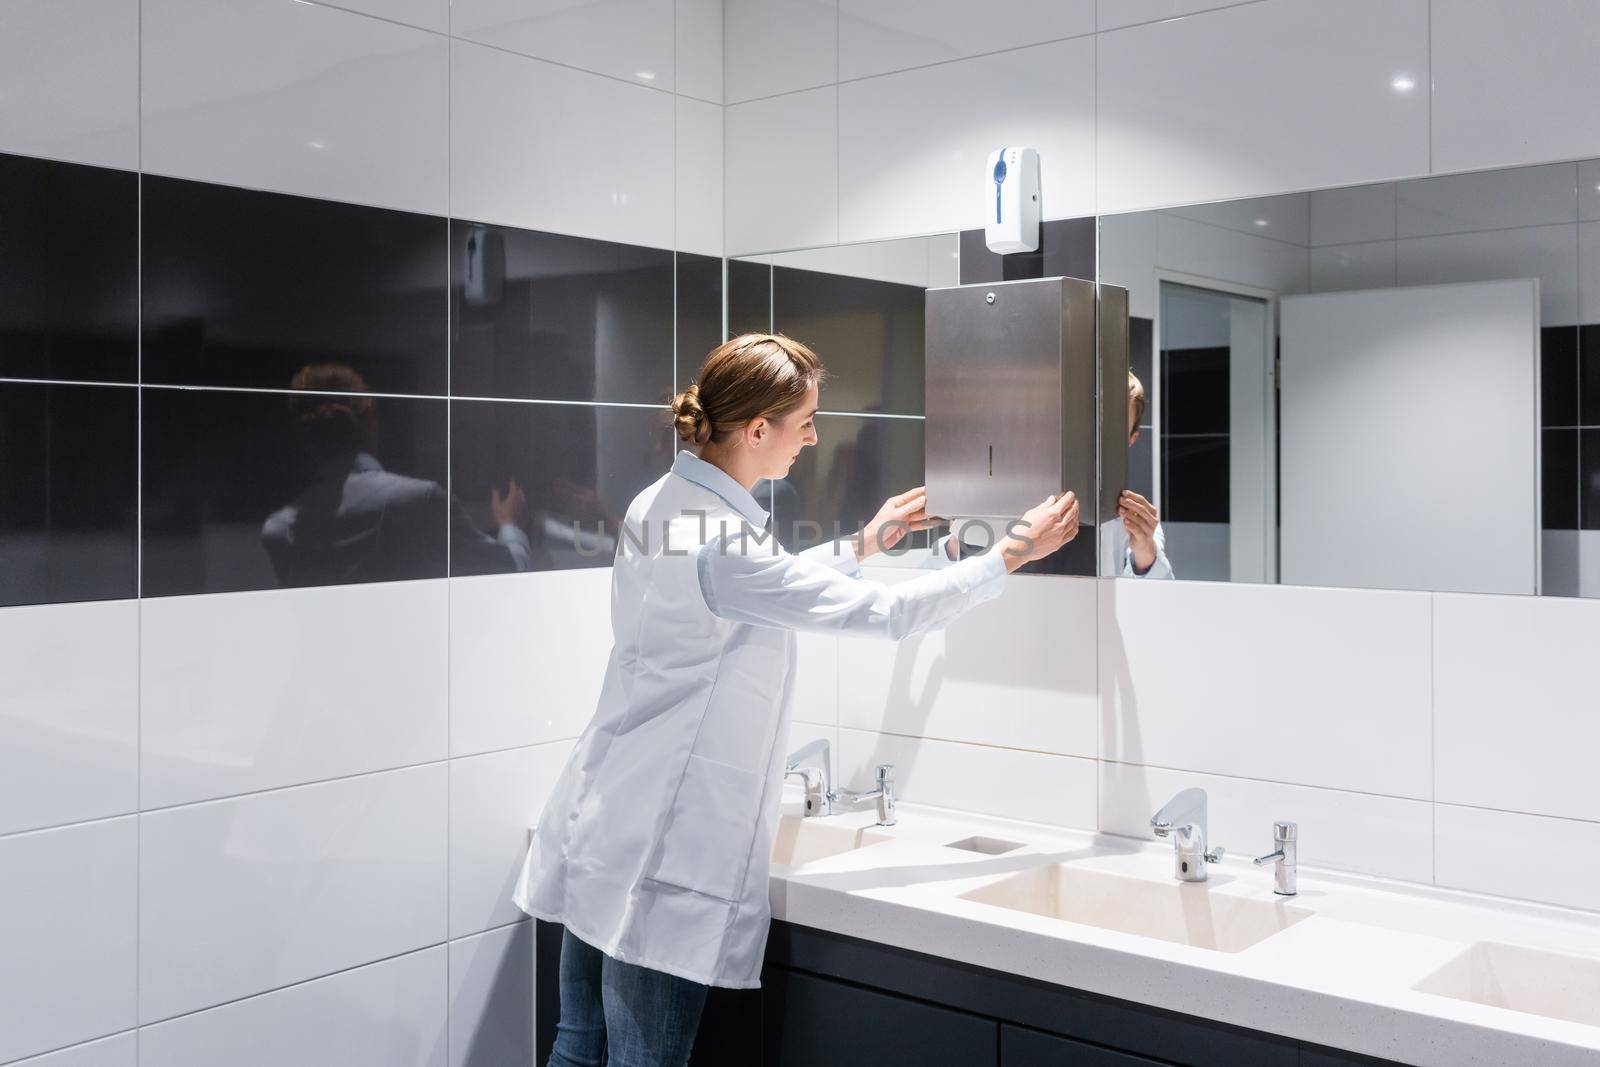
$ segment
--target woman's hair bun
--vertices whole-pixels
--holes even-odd
[[[710,439],[712,431],[711,422],[701,404],[699,394],[699,387],[696,383],[677,395],[672,404],[675,431],[681,440],[696,445],[703,445]]]

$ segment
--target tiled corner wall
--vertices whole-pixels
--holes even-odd
[[[15,0],[0,5],[0,502],[0,1063],[59,1067],[192,1067],[300,1064],[455,1067],[532,1063],[532,929],[508,901],[528,827],[596,696],[609,643],[608,572],[535,519],[579,515],[596,522],[659,472],[671,447],[658,406],[674,382],[674,341],[700,352],[720,338],[722,226],[722,6],[719,0],[627,0],[611,4],[513,5],[484,0]],[[393,502],[415,489],[410,534],[353,569],[294,550],[292,503],[314,512],[293,438],[296,371],[317,362],[339,362],[367,380],[375,456],[395,477]],[[519,557],[496,536],[490,496],[512,477],[527,491],[529,553]],[[323,401],[359,387],[322,379]]]
[[[1042,151],[1046,218],[1099,214],[1118,234],[1100,238],[1102,278],[1136,277],[1155,265],[1293,292],[1337,287],[1367,269],[1420,280],[1464,280],[1472,257],[1456,248],[1551,220],[1476,223],[1420,232],[1341,233],[1340,195],[1301,191],[1600,156],[1600,124],[1585,103],[1600,90],[1593,11],[1581,0],[1367,0],[1330,5],[1309,0],[1002,0],[975,19],[966,0],[727,0],[727,246],[731,255],[973,228],[982,158],[1001,143],[1029,143]],[[940,634],[895,647],[827,639],[803,642],[803,668],[818,684],[796,707],[796,733],[835,737],[840,779],[864,787],[876,760],[893,756],[908,799],[1140,836],[1156,807],[1185,784],[1209,789],[1215,838],[1237,854],[1268,851],[1272,818],[1300,820],[1305,863],[1599,910],[1600,812],[1585,789],[1595,736],[1594,687],[1586,653],[1600,637],[1597,601],[1037,577],[1015,582],[1007,597]],[[1557,330],[1577,321],[1588,276],[1591,190],[1580,180],[1580,215],[1522,241]],[[1216,200],[1275,196],[1296,238],[1261,237],[1261,199],[1241,226]],[[1221,235],[1235,237],[1223,263],[1198,261]],[[1428,187],[1441,199],[1484,183],[1465,178]],[[1134,289],[1132,314],[1150,316],[1153,294]]]

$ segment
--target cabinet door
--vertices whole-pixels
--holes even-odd
[[[1158,1061],[1043,1033],[1003,1024],[1001,1028],[1001,1067],[1161,1067]]]
[[[764,1067],[922,1067],[947,1064],[965,1067],[998,1067],[998,1032],[994,1021],[802,973],[769,966],[763,977],[764,1007]]]

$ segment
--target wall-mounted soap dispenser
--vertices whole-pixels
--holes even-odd
[[[998,536],[1007,522],[1051,494],[1071,489],[1080,499],[1082,534],[1093,540],[1094,526],[1115,517],[1116,500],[1127,479],[1127,291],[1104,285],[1098,303],[1093,281],[1058,277],[929,289],[926,301],[926,472],[929,512],[951,519],[984,519]],[[1099,403],[1101,381],[1107,402]]]
[[[988,250],[998,255],[1037,251],[1040,245],[1040,226],[1042,215],[1040,183],[1040,157],[1035,149],[1023,147],[1006,147],[989,154],[984,177],[985,239]]]

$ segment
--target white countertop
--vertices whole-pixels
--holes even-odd
[[[1172,846],[901,803],[897,827],[877,828],[873,810],[825,817],[821,822],[869,829],[889,840],[791,867],[772,866],[771,901],[777,919],[1252,1029],[1424,1067],[1600,1065],[1600,1028],[1416,991],[1411,987],[1477,942],[1498,942],[1600,959],[1600,915],[1301,867],[1296,898],[1274,896],[1272,870],[1229,855],[1211,869],[1208,883],[1183,886],[1185,891],[1278,902],[1313,913],[1309,917],[1237,953],[1204,949],[961,899],[959,895],[1029,868],[1055,862],[1174,885]],[[975,834],[1023,843],[1023,848],[995,856],[944,847]],[[798,814],[798,792],[790,787],[784,811]]]

